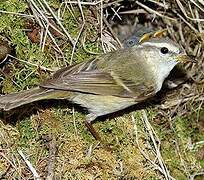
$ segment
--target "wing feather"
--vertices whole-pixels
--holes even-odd
[[[135,98],[136,100],[145,99],[150,96],[154,94],[154,86],[149,85],[145,85],[144,80],[137,79],[137,81],[133,81],[129,78],[124,79],[120,77],[119,73],[115,74],[110,70],[102,71],[105,69],[98,68],[98,59],[94,59],[85,63],[78,64],[70,67],[66,67],[61,69],[54,74],[53,77],[40,85],[41,87],[61,90],[70,91],[74,91],[92,94],[105,95],[109,95],[127,98]]]

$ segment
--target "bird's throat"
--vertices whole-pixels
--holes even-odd
[[[155,73],[156,73],[155,77],[156,85],[157,85],[156,92],[160,91],[162,87],[162,85],[164,81],[168,76],[173,68],[174,68],[177,63],[178,62],[172,61],[171,62],[167,62],[161,63],[158,64],[156,68],[155,66]]]

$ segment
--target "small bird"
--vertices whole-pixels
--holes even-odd
[[[104,54],[91,60],[67,67],[61,69],[55,72],[51,78],[47,80],[38,87],[20,92],[0,96],[0,109],[7,111],[29,103],[42,100],[57,99],[66,99],[79,105],[86,108],[89,113],[86,118],[85,124],[95,138],[100,140],[100,137],[93,127],[92,122],[98,117],[115,112],[144,101],[153,96],[160,90],[165,79],[176,64],[191,61],[190,59],[177,43],[167,38],[153,38],[129,48],[122,49]]]

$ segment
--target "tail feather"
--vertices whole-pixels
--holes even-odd
[[[36,101],[50,99],[65,99],[69,98],[69,93],[68,91],[64,91],[51,89],[37,88],[33,88],[35,89],[26,90],[21,92],[0,96],[0,109],[7,111],[20,106],[31,103]]]

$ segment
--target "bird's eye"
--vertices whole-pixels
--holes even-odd
[[[162,47],[160,51],[161,51],[162,54],[167,54],[169,52],[168,48],[164,47]]]

